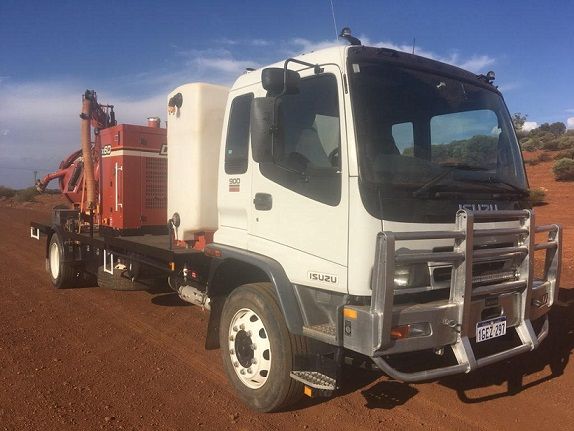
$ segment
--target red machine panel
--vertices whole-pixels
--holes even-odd
[[[122,231],[144,231],[157,227],[165,227],[167,220],[167,147],[166,129],[151,127],[122,124],[100,131],[102,153],[100,187],[101,225]]]

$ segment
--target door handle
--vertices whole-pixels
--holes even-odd
[[[255,209],[263,211],[268,211],[272,209],[272,196],[271,194],[263,193],[256,193],[253,202],[255,206]]]

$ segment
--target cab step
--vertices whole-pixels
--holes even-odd
[[[335,379],[316,371],[292,371],[290,374],[291,378],[305,384],[305,395],[312,397],[321,396],[327,397],[332,395],[336,388],[336,381]]]
[[[337,337],[336,328],[334,324],[330,323],[323,323],[310,326],[303,326],[303,335],[331,344],[336,344]]]

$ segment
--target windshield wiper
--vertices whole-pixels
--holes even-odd
[[[530,195],[530,193],[528,190],[516,185],[496,177],[490,177],[485,180],[478,180],[477,182],[490,184],[495,185],[499,185],[497,184],[503,185],[510,188],[510,190],[506,190],[515,192],[521,196],[526,197]]]
[[[413,197],[417,198],[424,194],[433,186],[437,183],[455,170],[479,171],[483,171],[487,170],[486,168],[460,163],[444,163],[439,166],[447,168],[444,172],[442,172],[429,180],[412,193]]]

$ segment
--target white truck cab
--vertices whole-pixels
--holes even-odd
[[[328,48],[239,76],[230,92],[220,154],[218,199],[219,225],[211,247],[230,254],[235,250],[277,262],[287,280],[285,289],[293,290],[293,298],[276,287],[289,329],[293,333],[369,356],[387,374],[406,381],[419,381],[471,370],[537,347],[548,331],[546,315],[556,297],[560,258],[560,229],[555,225],[536,228],[528,197],[528,185],[519,148],[507,108],[490,75],[478,76],[450,65],[384,48],[352,46]],[[415,371],[404,371],[392,364],[392,354],[430,350],[441,355],[451,349],[453,364]],[[324,390],[335,382],[318,370],[294,371],[291,377]],[[533,250],[547,249],[544,277],[533,279]],[[516,337],[494,353],[480,355],[480,344],[494,344],[512,331]],[[548,239],[537,246],[534,241],[534,232],[549,232]],[[300,320],[289,315],[291,299],[301,314]]]

